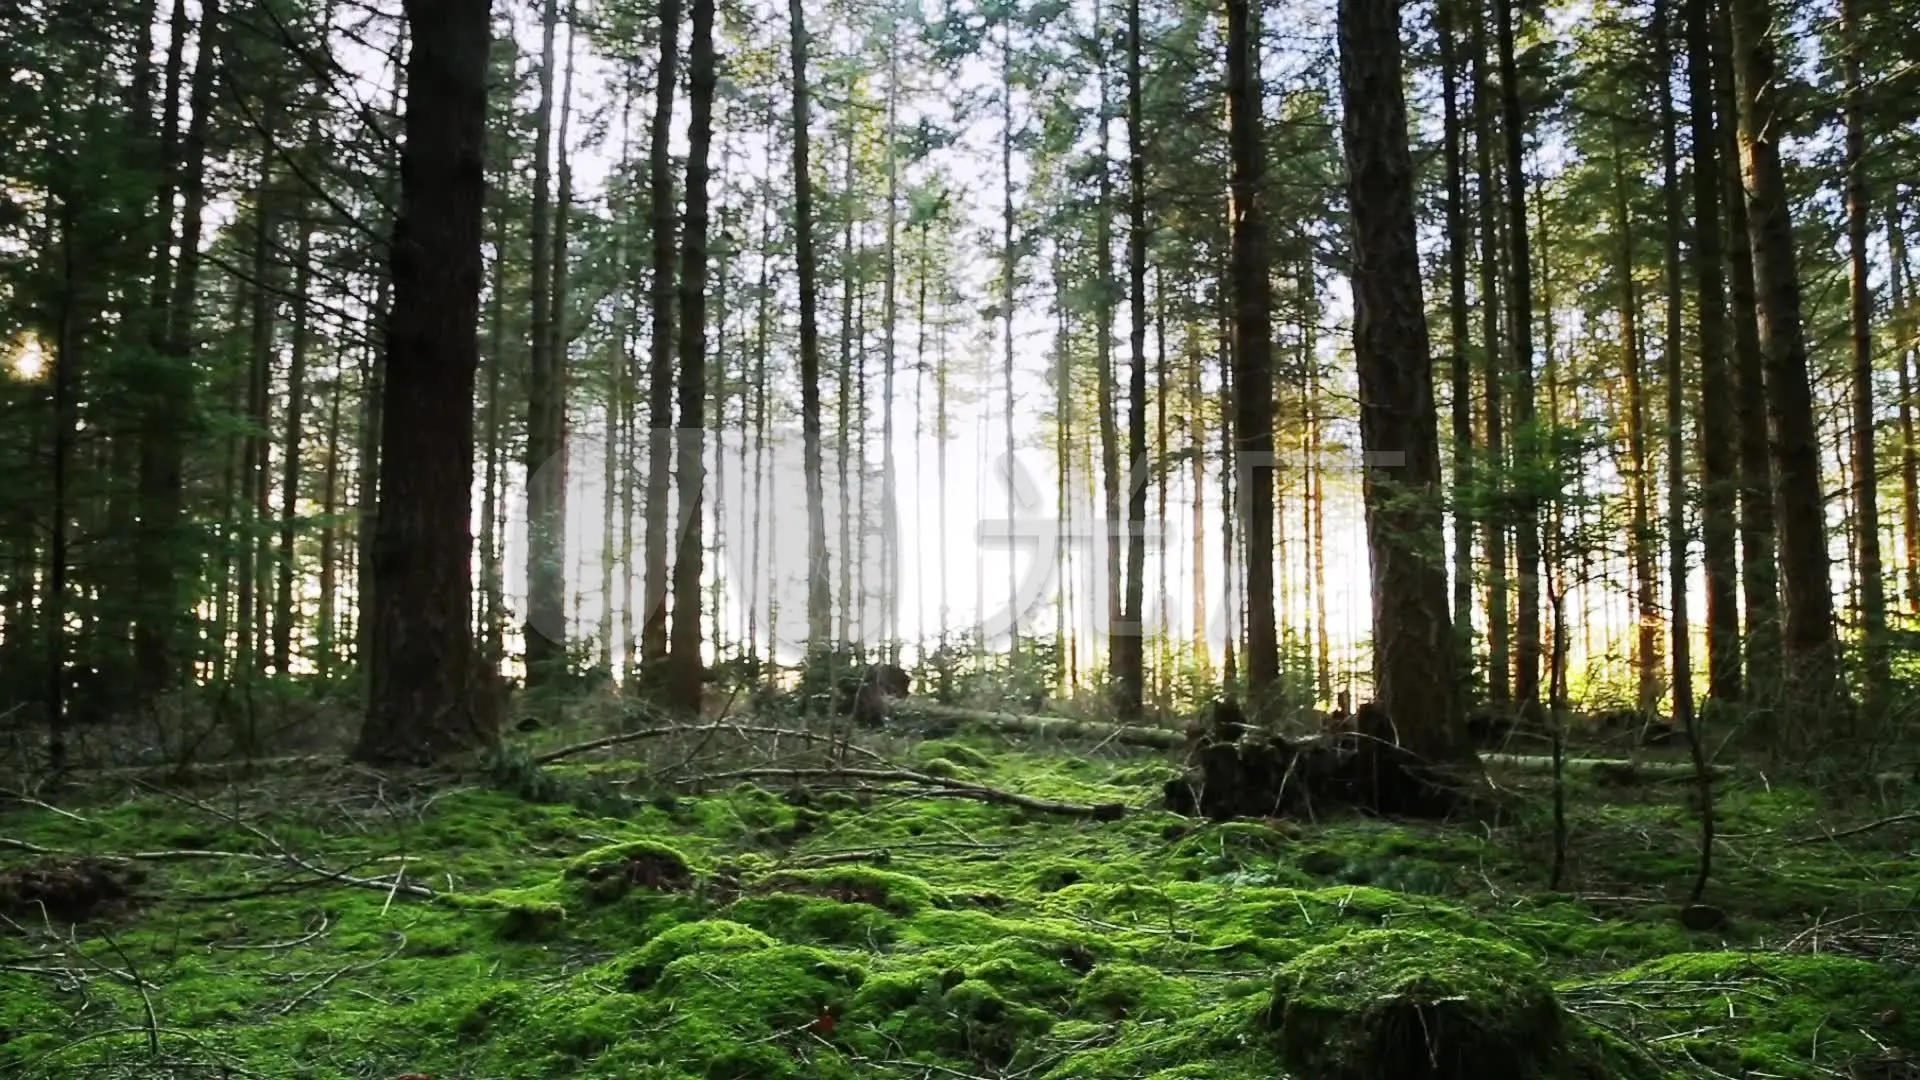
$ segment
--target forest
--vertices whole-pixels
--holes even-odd
[[[63,1078],[914,1080],[1617,1080],[1920,1077],[1920,438],[1920,286],[1907,238],[1920,222],[1920,5],[1901,0],[787,0],[13,0],[0,24],[0,650],[0,1076]]]

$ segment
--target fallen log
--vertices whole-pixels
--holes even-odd
[[[1182,730],[963,708],[908,698],[894,702],[895,715],[929,736],[944,736],[965,726],[1006,734],[1081,740],[1176,751],[1190,746],[1190,735]],[[1623,758],[1568,757],[1563,764],[1567,775],[1601,776],[1616,780],[1631,774],[1650,779],[1681,779],[1693,776],[1693,766],[1688,761],[1634,760]],[[1479,755],[1483,764],[1490,767],[1551,771],[1552,756],[1483,751]],[[1712,766],[1715,776],[1731,772],[1727,765]]]
[[[1178,749],[1185,745],[1187,736],[1180,730],[983,710],[968,709],[908,698],[893,702],[894,715],[900,720],[910,723],[922,733],[935,737],[950,734],[964,725],[1006,734],[1084,740],[1158,749]]]

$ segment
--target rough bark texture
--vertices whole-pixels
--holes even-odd
[[[433,32],[416,34],[407,65],[408,82],[400,203],[392,244],[393,307],[387,323],[386,411],[409,421],[385,425],[382,436],[380,491],[374,550],[369,712],[353,756],[365,762],[424,761],[497,740],[499,716],[476,686],[471,617],[471,489],[473,477],[473,396],[477,367],[479,306],[490,15],[486,0],[406,0],[407,23]]]
[[[1746,697],[1762,701],[1774,700],[1779,690],[1779,606],[1773,478],[1764,360],[1759,341],[1747,205],[1740,177],[1737,110],[1734,103],[1725,5],[1717,5],[1713,44],[1720,139],[1718,145],[1731,167],[1722,170],[1728,221],[1726,233],[1733,335],[1734,379],[1739,451],[1741,578],[1745,641],[1748,655]]]
[[[1756,293],[1759,342],[1764,360],[1779,512],[1779,563],[1784,613],[1781,642],[1788,699],[1808,705],[1823,705],[1838,688],[1838,657],[1817,432],[1815,428],[1793,227],[1779,148],[1780,126],[1776,113],[1777,79],[1771,5],[1767,0],[1730,0],[1732,63],[1739,117],[1739,136]]]
[[[1414,177],[1408,139],[1396,0],[1342,0],[1339,9],[1339,56],[1353,242],[1354,345],[1361,401],[1360,422],[1363,448],[1370,454],[1404,454],[1399,468],[1371,468],[1365,473],[1364,492],[1372,582],[1376,699],[1398,730],[1399,741],[1419,757],[1436,762],[1473,756],[1462,729],[1443,552],[1439,456],[1429,343],[1422,292],[1414,210]]]

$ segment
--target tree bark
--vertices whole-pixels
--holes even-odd
[[[175,685],[184,668],[180,651],[191,620],[189,553],[183,550],[188,538],[182,522],[184,446],[195,399],[192,359],[197,315],[208,140],[222,40],[219,0],[202,0],[196,46],[197,55],[189,89],[190,116],[179,156],[180,231],[157,390],[143,417],[140,453],[140,539],[133,576],[142,601],[134,623],[134,657],[141,698],[147,702]]]
[[[1891,678],[1887,633],[1887,613],[1880,538],[1874,385],[1873,300],[1870,286],[1867,249],[1871,209],[1865,162],[1865,104],[1857,0],[1840,0],[1840,17],[1845,85],[1845,197],[1849,251],[1849,317],[1852,358],[1854,510],[1858,539],[1859,601],[1864,640],[1866,689],[1870,701],[1880,700]]]
[[[1462,115],[1459,84],[1461,79],[1457,23],[1460,0],[1438,0],[1435,11],[1435,29],[1438,37],[1443,99],[1443,150],[1446,185],[1445,223],[1448,265],[1452,447],[1454,502],[1452,537],[1452,619],[1458,663],[1457,673],[1463,684],[1470,683],[1475,660],[1473,622],[1474,595],[1473,516],[1468,509],[1475,496],[1472,378],[1467,282],[1469,233],[1466,208],[1464,145],[1466,119]]]
[[[560,432],[554,424],[560,392],[560,365],[554,354],[552,298],[554,272],[551,187],[552,117],[557,79],[555,43],[559,18],[558,0],[545,0],[542,10],[542,56],[535,126],[532,201],[530,215],[531,272],[531,313],[525,454],[527,535],[525,553],[527,608],[523,624],[527,687],[531,690],[557,685],[566,663],[564,503],[566,472]]]
[[[1140,0],[1127,0],[1128,260],[1130,327],[1130,357],[1128,451],[1127,570],[1121,633],[1115,637],[1119,718],[1128,721],[1142,716],[1145,698],[1144,607],[1146,476],[1142,466],[1148,452],[1146,424],[1147,400],[1146,351],[1147,313],[1146,280],[1148,246],[1145,121]]]
[[[409,419],[383,428],[379,504],[375,539],[369,712],[354,753],[356,760],[372,763],[421,762],[497,741],[499,715],[476,694],[471,615],[471,489],[473,477],[473,394],[478,361],[477,332],[481,281],[490,13],[485,0],[405,0],[407,25],[433,29],[415,36],[409,56],[400,204],[392,242],[393,308],[387,322],[387,412]]]
[[[790,42],[793,106],[793,169],[796,258],[800,309],[800,371],[804,466],[808,513],[807,574],[808,647],[817,648],[829,643],[831,606],[822,468],[819,378],[819,338],[817,322],[817,258],[815,249],[810,151],[807,57],[808,34],[804,22],[804,0],[789,0]]]
[[[1242,478],[1239,515],[1246,540],[1247,613],[1245,655],[1248,692],[1256,705],[1278,685],[1279,659],[1274,603],[1274,488],[1263,472],[1272,466],[1274,405],[1271,364],[1271,301],[1265,213],[1262,204],[1265,193],[1262,102],[1256,10],[1252,0],[1227,0],[1227,84],[1232,212],[1231,248],[1235,467]]]
[[[1715,120],[1712,0],[1684,0],[1693,195],[1692,259],[1697,291],[1698,343],[1701,373],[1697,412],[1702,473],[1701,522],[1706,588],[1709,673],[1708,696],[1713,701],[1732,702],[1742,695],[1742,652],[1736,543],[1738,478],[1736,470],[1737,414],[1725,406],[1735,396],[1729,363],[1726,276],[1720,209],[1725,197],[1719,134]]]
[[[1528,230],[1524,144],[1527,119],[1521,103],[1515,44],[1514,0],[1495,0],[1506,174],[1509,302],[1508,309],[1514,383],[1514,421],[1537,453],[1541,440],[1528,430],[1534,425],[1532,270]],[[1539,712],[1542,638],[1540,580],[1540,495],[1536,492],[1522,491],[1516,499],[1515,552],[1517,563],[1517,602],[1514,697],[1524,709]]]
[[[1908,271],[1908,251],[1898,203],[1896,199],[1888,206],[1888,236],[1890,255],[1890,290],[1894,324],[1898,331],[1895,347],[1895,359],[1898,366],[1900,394],[1898,415],[1901,434],[1902,523],[1905,592],[1909,611],[1920,613],[1920,447],[1916,447],[1913,402],[1912,294],[1915,285]]]
[[[1779,512],[1779,566],[1785,613],[1781,644],[1788,701],[1817,708],[1828,705],[1839,689],[1839,667],[1817,433],[1815,429],[1795,242],[1779,145],[1778,87],[1770,0],[1730,0],[1732,65],[1739,116],[1739,135],[1756,289],[1759,341],[1764,359]]]
[[[659,0],[660,41],[653,114],[651,118],[648,173],[652,252],[651,311],[652,333],[649,356],[648,424],[649,428],[643,535],[645,557],[640,644],[640,669],[643,680],[656,671],[668,654],[668,561],[671,484],[671,456],[674,448],[673,417],[674,395],[675,205],[671,168],[672,118],[677,77],[681,0]],[[804,130],[804,83],[795,83],[797,130]],[[803,263],[803,283],[809,268]],[[803,152],[797,140],[796,157]]]
[[[718,73],[713,34],[716,0],[693,0],[691,7],[692,32],[689,57],[690,119],[683,243],[681,251],[679,424],[677,482],[681,522],[673,572],[673,603],[670,642],[669,706],[688,714],[698,713],[703,679],[701,582],[704,565],[704,531],[706,352],[706,307],[709,207],[709,155],[713,130],[713,102]]]
[[[1738,115],[1730,64],[1729,31],[1724,4],[1716,4],[1713,42],[1718,126],[1722,132],[1717,146],[1732,167],[1723,169],[1723,190],[1728,219],[1726,234],[1733,337],[1735,411],[1738,425],[1739,523],[1744,634],[1748,660],[1746,697],[1764,703],[1774,703],[1780,691],[1780,606],[1777,563],[1777,534],[1765,367],[1758,331],[1756,291],[1746,197],[1739,167]]]
[[[1393,0],[1341,0],[1338,11],[1339,58],[1353,247],[1354,346],[1359,378],[1361,443],[1367,453],[1403,452],[1401,469],[1369,468],[1363,481],[1369,554],[1372,562],[1376,699],[1396,725],[1404,745],[1426,761],[1472,759],[1461,720],[1444,559],[1440,460],[1430,354],[1414,213],[1414,174],[1408,142],[1398,4]]]

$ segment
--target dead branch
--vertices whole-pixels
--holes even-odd
[[[930,793],[1068,816],[1092,817],[1097,820],[1116,820],[1125,815],[1126,807],[1121,804],[1086,805],[1061,802],[936,777],[905,769],[750,768],[690,778],[688,783],[770,779],[783,779],[797,782],[812,779],[845,779],[889,783],[911,783],[930,789]]]
[[[829,736],[802,730],[721,721],[698,726],[676,725],[641,729],[561,747],[532,757],[534,764],[546,765],[568,758],[631,743],[674,736],[701,734],[709,736],[720,731],[736,732],[743,735],[763,735],[797,739],[810,742],[829,742]],[[880,756],[864,749],[855,748],[858,753],[875,762],[883,761]]]

